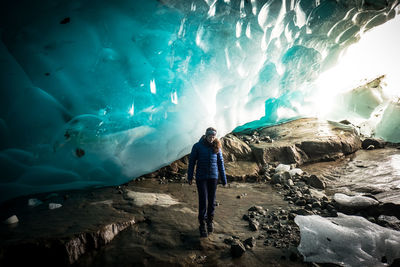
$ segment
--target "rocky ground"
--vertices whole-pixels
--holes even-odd
[[[302,119],[282,125],[230,134],[222,138],[225,163],[229,187],[218,187],[215,222],[215,232],[207,238],[199,238],[197,218],[197,197],[196,186],[186,184],[187,156],[157,171],[120,186],[87,190],[68,191],[22,197],[3,203],[0,208],[3,220],[9,218],[9,223],[0,225],[0,266],[12,266],[20,264],[91,266],[188,266],[206,265],[211,266],[318,266],[314,263],[305,263],[296,248],[300,241],[300,231],[294,221],[295,215],[307,215],[336,216],[338,211],[363,216],[373,222],[396,230],[400,230],[400,203],[399,194],[400,172],[396,163],[389,166],[383,165],[386,172],[374,177],[386,184],[369,191],[364,190],[365,186],[353,186],[354,176],[371,179],[371,169],[380,170],[378,165],[395,159],[400,153],[395,144],[386,144],[378,140],[361,138],[353,127],[345,124],[308,119]],[[333,199],[333,193],[368,193],[366,197],[375,201],[371,206],[347,206]],[[18,223],[12,223],[13,215],[17,215]]]

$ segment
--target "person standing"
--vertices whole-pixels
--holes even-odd
[[[193,145],[189,160],[188,175],[188,182],[191,186],[193,179],[195,165],[196,167],[196,182],[198,194],[199,206],[198,214],[200,237],[206,237],[214,231],[213,221],[214,217],[216,193],[218,178],[219,176],[223,185],[226,186],[227,183],[220,141],[216,137],[217,132],[215,128],[209,127],[197,143]]]

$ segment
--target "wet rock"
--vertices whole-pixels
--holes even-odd
[[[379,139],[367,138],[362,141],[362,148],[364,149],[368,149],[368,147],[373,146],[373,150],[375,148],[384,148],[385,146],[386,145],[384,140]]]
[[[243,242],[244,244],[245,245],[246,245],[252,248],[255,247],[256,243],[256,241],[255,237],[251,237],[247,239]]]
[[[335,209],[334,205],[327,203],[325,207],[326,207],[326,208],[329,212]]]
[[[321,203],[318,201],[316,201],[312,203],[312,207],[313,209],[320,208],[321,208]]]
[[[250,211],[254,211],[260,214],[265,215],[267,211],[263,208],[263,207],[259,206],[256,205],[251,207],[247,210]]]
[[[298,215],[302,215],[304,216],[309,215],[313,215],[313,214],[312,212],[305,209],[297,209],[299,210],[295,210],[294,213],[296,213]]]
[[[232,245],[235,241],[236,240],[231,237],[228,238],[225,238],[224,241],[225,244]]]
[[[321,179],[316,176],[316,175],[312,175],[308,178],[307,182],[309,185],[315,188],[320,189],[325,189],[325,182]]]
[[[351,125],[351,122],[347,120],[343,120],[339,122],[346,125]]]
[[[396,218],[398,217],[392,216],[380,215],[377,220],[377,223],[382,226],[391,228],[395,230],[400,231],[400,220]]]
[[[306,210],[312,210],[312,205],[310,204],[306,204],[305,207]]]
[[[332,209],[329,213],[331,217],[337,217],[338,216],[337,211],[338,210]]]
[[[260,225],[258,221],[254,220],[250,220],[249,222],[249,226],[252,231],[258,231],[259,227],[259,225]]]
[[[240,257],[244,254],[246,250],[245,247],[242,242],[236,240],[232,243],[231,248],[231,253],[232,257],[236,258]]]
[[[279,172],[273,175],[271,179],[271,183],[274,184],[287,184],[287,181],[291,178],[289,173],[285,171],[286,172]]]
[[[298,199],[295,203],[295,205],[300,206],[305,206],[306,204],[306,203],[305,199]]]

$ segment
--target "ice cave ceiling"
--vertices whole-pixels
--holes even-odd
[[[302,116],[322,116],[329,119],[349,119],[362,124],[366,131],[396,142],[400,141],[399,74],[399,53],[392,51],[399,42],[398,1],[390,0],[268,0],[222,0],[72,1],[68,0],[18,1],[5,0],[0,3],[0,171],[0,201],[22,194],[55,190],[118,184],[158,168],[188,153],[191,146],[208,126],[216,126],[220,136],[248,122],[247,127],[272,124]],[[383,75],[386,83],[365,86],[357,91],[345,92]],[[350,57],[359,52],[359,57]]]

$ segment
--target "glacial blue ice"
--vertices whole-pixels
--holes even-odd
[[[248,122],[243,127],[254,127],[274,124],[304,116],[320,115],[314,104],[322,102],[313,98],[320,90],[316,81],[340,59],[344,51],[374,29],[397,19],[398,1],[385,1],[225,0],[200,0],[96,1],[68,0],[18,1],[4,0],[0,9],[0,168],[0,201],[24,194],[69,189],[121,184],[141,175],[155,170],[190,152],[190,148],[209,126],[215,126],[221,136]],[[375,132],[392,141],[400,140],[399,131],[394,131],[393,117],[400,112],[394,96],[385,102],[387,106],[381,121],[373,121],[379,128]],[[361,117],[374,113],[368,109]],[[340,110],[334,114],[351,114]]]

